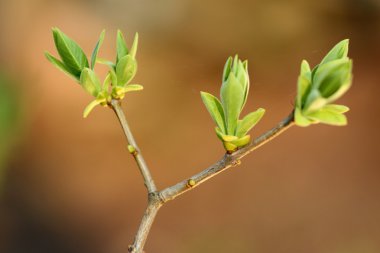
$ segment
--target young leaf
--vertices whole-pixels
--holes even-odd
[[[313,123],[309,120],[309,119],[302,115],[301,109],[300,108],[296,108],[295,111],[294,115],[295,119],[295,124],[298,126],[302,127],[306,127],[310,125],[311,124]]]
[[[336,126],[342,126],[347,125],[347,120],[346,116],[341,113],[339,113],[329,108],[323,108],[315,112],[308,115],[308,117],[317,121],[321,123],[323,123]]]
[[[143,90],[143,86],[138,84],[131,84],[127,85],[127,86],[123,88],[123,90],[125,93],[133,91],[138,91]]]
[[[232,72],[231,72],[226,82],[224,82],[221,88],[221,101],[224,109],[226,121],[226,133],[234,136],[237,124],[244,98],[244,91],[238,80],[237,80]]]
[[[83,88],[89,93],[95,97],[97,97],[101,89],[99,80],[95,73],[91,69],[87,68],[85,68],[82,72],[80,79],[80,82]]]
[[[338,113],[344,113],[349,111],[349,107],[342,105],[333,104],[329,104],[324,106],[324,109]]]
[[[202,100],[211,116],[213,120],[218,127],[222,133],[226,134],[225,120],[225,116],[223,108],[219,100],[214,96],[206,92],[201,92],[201,96]]]
[[[55,66],[60,70],[64,72],[65,74],[74,79],[77,81],[79,81],[79,77],[70,72],[70,70],[60,61],[47,52],[45,52],[45,55],[48,60]]]
[[[249,145],[250,139],[250,135],[247,135],[243,136],[243,137],[236,140],[231,141],[230,143],[232,143],[232,144],[237,146],[238,147],[242,147],[247,145],[248,143]]]
[[[101,64],[106,65],[110,68],[114,70],[116,69],[116,65],[113,62],[106,59],[101,58],[97,58],[96,61],[96,62]]]
[[[93,51],[91,59],[91,69],[94,69],[98,53],[101,46],[103,42],[105,35],[105,30],[103,30],[100,35],[100,37]]]
[[[89,114],[95,107],[96,106],[104,102],[106,100],[95,99],[97,100],[93,100],[90,104],[89,103],[86,107],[83,113],[83,118],[87,118],[87,117]]]
[[[352,80],[352,62],[353,61],[349,60],[344,62],[338,63],[333,65],[334,61],[321,66],[320,71],[325,71],[326,73],[321,74],[317,73],[317,75],[321,75],[321,77],[316,76],[316,82],[320,82],[318,88],[322,96],[328,100],[328,102],[333,102],[341,96],[350,88]]]
[[[227,79],[230,73],[232,64],[232,57],[230,56],[227,60],[224,67],[223,74],[222,82],[225,82]]]
[[[237,126],[236,132],[236,136],[241,137],[245,136],[260,120],[263,116],[265,112],[265,109],[261,108],[260,108],[254,112],[252,112],[247,115],[242,119],[244,120],[239,120]]]
[[[129,51],[126,44],[123,33],[119,30],[117,32],[117,39],[116,43],[117,53],[116,64],[125,56],[127,55]]]
[[[311,72],[310,67],[307,61],[303,60],[301,64],[300,74],[298,78],[297,85],[296,108],[297,107],[302,108],[306,100],[306,99],[311,87]]]
[[[136,33],[134,39],[133,43],[130,50],[129,55],[132,55],[130,56],[134,59],[136,58],[136,54],[138,45],[138,40],[139,36],[138,33]]]
[[[80,76],[81,71],[86,67],[89,67],[87,58],[83,51],[77,43],[71,39],[61,31],[57,28],[53,28],[53,35],[56,47],[59,54],[63,62],[70,71],[72,73],[76,76]]]
[[[137,69],[137,62],[129,55],[127,55],[120,59],[120,60],[117,64],[116,68],[117,84],[119,86],[123,86],[133,79],[136,73]]]
[[[320,64],[321,65],[326,63],[332,61],[340,59],[347,58],[348,53],[349,41],[350,40],[347,39],[343,40],[334,46],[327,54],[323,59]]]

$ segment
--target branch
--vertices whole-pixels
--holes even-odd
[[[232,154],[225,154],[223,158],[208,168],[197,174],[185,180],[167,188],[159,192],[160,197],[163,203],[167,202],[188,191],[198,186],[202,183],[206,181],[220,173],[229,168],[240,164],[240,159],[256,149],[270,141],[279,135],[293,125],[294,121],[294,112],[293,112],[275,127],[260,136],[247,146],[237,151]]]
[[[148,205],[146,209],[138,230],[133,244],[129,246],[128,251],[131,253],[142,253],[144,248],[145,243],[146,241],[152,225],[155,219],[157,213],[159,209],[162,205],[163,204],[160,199],[157,193],[153,193],[155,194],[150,194],[149,197]]]
[[[140,150],[137,145],[128,124],[123,111],[121,107],[121,104],[119,100],[112,99],[110,105],[116,114],[123,129],[129,145],[130,145],[134,148],[134,152],[132,154],[134,157],[136,161],[144,180],[144,183],[148,191],[148,193],[153,193],[157,191],[154,181],[152,177],[149,169],[142,155]]]

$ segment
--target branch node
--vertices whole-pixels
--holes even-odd
[[[238,166],[241,164],[241,160],[237,159],[239,160],[234,160],[232,163],[232,165],[233,167]]]
[[[196,185],[196,181],[193,179],[189,179],[187,182],[186,186],[189,188],[191,188],[195,186]]]

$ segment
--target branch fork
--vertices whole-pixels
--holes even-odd
[[[254,150],[267,143],[282,133],[294,124],[294,113],[293,111],[282,121],[276,126],[260,136],[246,146],[230,154],[226,153],[220,160],[204,170],[176,184],[159,191],[157,189],[150,171],[147,165],[130,129],[119,100],[113,99],[109,104],[116,114],[126,136],[128,144],[128,150],[134,157],[144,181],[148,194],[148,203],[137,232],[133,244],[128,247],[128,253],[144,253],[143,249],[147,239],[150,229],[160,208],[167,202],[174,199],[180,195],[197,187],[204,182],[208,180],[231,167],[237,166],[241,164],[241,159]]]

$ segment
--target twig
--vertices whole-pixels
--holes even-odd
[[[135,150],[136,151],[132,153],[137,163],[144,180],[144,183],[148,191],[148,193],[153,193],[157,191],[154,181],[152,177],[149,169],[133,136],[126,119],[119,100],[112,99],[110,105],[112,109],[113,109],[116,114],[123,129],[129,145],[131,145]]]
[[[160,197],[163,203],[167,202],[188,191],[196,187],[225,170],[229,168],[240,164],[240,159],[245,156],[249,153],[263,145],[279,135],[293,125],[294,121],[294,113],[292,112],[289,116],[279,123],[277,126],[258,137],[252,143],[245,147],[237,151],[230,155],[225,153],[224,157],[214,164],[201,172],[185,180],[167,188],[159,192]]]
[[[240,164],[240,159],[247,155],[249,153],[275,138],[294,124],[294,111],[292,113],[275,127],[257,138],[249,145],[231,154],[225,154],[224,157],[213,165],[188,179],[182,181],[161,191],[157,191],[154,181],[137,145],[130,130],[119,101],[117,100],[111,100],[111,106],[115,112],[121,124],[129,144],[133,146],[136,152],[133,152],[148,191],[148,204],[133,243],[128,250],[131,253],[142,253],[146,241],[150,230],[158,211],[163,204],[190,190],[227,169]]]

